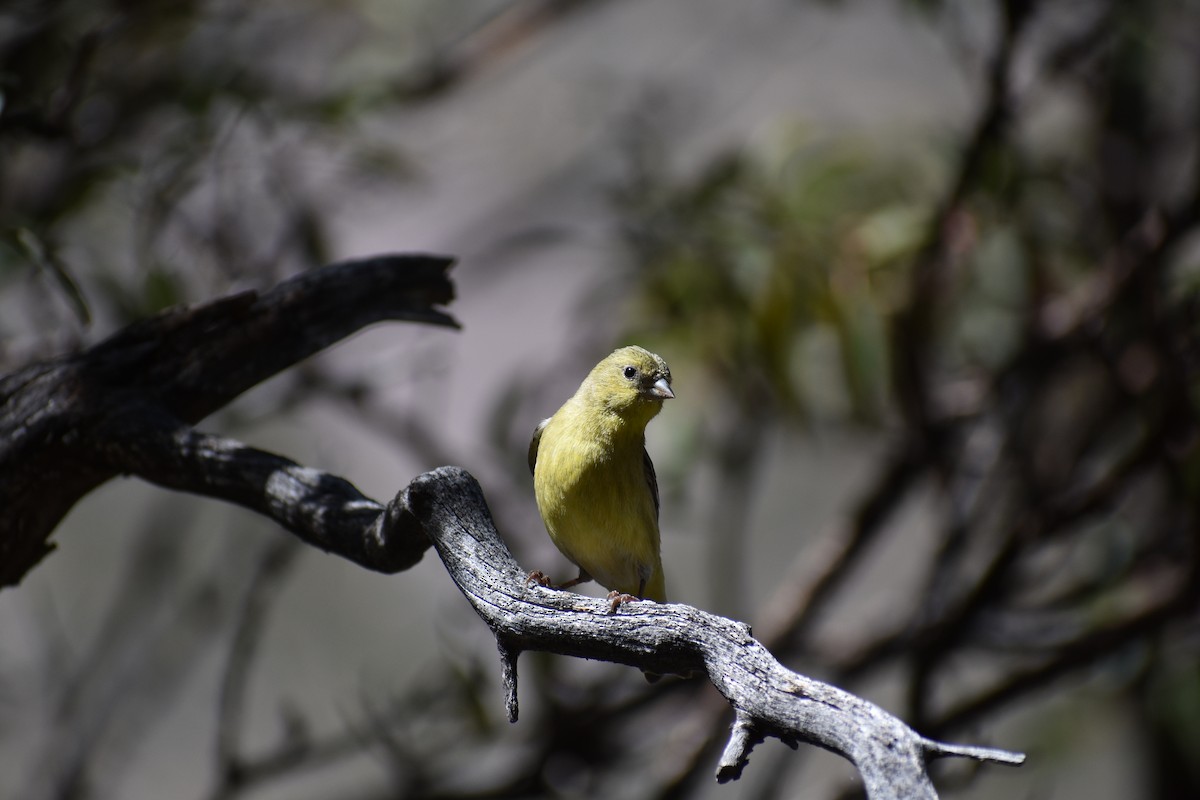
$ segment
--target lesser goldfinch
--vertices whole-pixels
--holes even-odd
[[[613,606],[635,598],[666,602],[666,591],[660,551],[658,486],[653,465],[645,446],[645,427],[660,412],[664,400],[673,398],[670,369],[661,357],[635,345],[616,350],[594,367],[575,393],[554,415],[540,423],[534,431],[528,454],[538,508],[553,543],[579,570],[578,577],[559,586],[565,588],[593,579],[612,591]]]

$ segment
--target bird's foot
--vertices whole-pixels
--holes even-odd
[[[533,583],[536,583],[546,588],[555,588],[550,578],[539,570],[535,570],[528,575],[526,581],[527,586]]]
[[[610,602],[609,614],[614,614],[619,606],[625,603],[638,601],[640,598],[627,593],[622,593],[614,590],[610,592],[607,598]]]

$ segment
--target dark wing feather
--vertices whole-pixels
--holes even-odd
[[[658,486],[655,469],[647,450],[643,448],[643,462],[646,481],[650,489],[654,501],[656,521],[658,520],[660,503]]]

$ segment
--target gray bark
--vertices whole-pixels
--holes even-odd
[[[509,720],[517,721],[517,659],[522,651],[535,650],[631,665],[649,673],[705,675],[735,709],[735,723],[715,775],[722,782],[739,778],[755,744],[772,735],[795,747],[801,740],[836,752],[856,764],[870,799],[937,797],[925,767],[931,758],[954,756],[1019,765],[1025,756],[1000,750],[943,744],[921,736],[894,716],[857,696],[785,669],[752,635],[748,625],[685,605],[633,602],[619,605],[531,583],[499,537],[478,482],[460,467],[445,467],[417,477],[386,506],[366,497],[344,479],[194,428],[195,423],[253,385],[372,322],[397,318],[450,326],[456,323],[435,307],[451,300],[450,260],[433,256],[385,256],[306,272],[262,294],[244,293],[191,309],[175,309],[125,329],[92,348],[0,377],[0,587],[15,584],[50,550],[49,538],[59,520],[84,493],[117,474],[136,475],[159,485],[234,502],[268,516],[306,542],[378,572],[397,572],[416,564],[430,546],[435,547],[454,582],[497,638]]]
[[[685,605],[638,602],[622,604],[613,612],[610,602],[548,588],[528,579],[497,534],[479,484],[461,468],[445,467],[418,477],[393,501],[406,507],[422,525],[456,584],[496,637],[500,653],[509,720],[517,721],[517,660],[521,651],[534,650],[626,664],[654,673],[704,674],[733,707],[737,718],[715,776],[722,782],[739,778],[754,745],[772,735],[793,746],[802,741],[833,751],[855,763],[871,800],[937,797],[925,767],[930,759],[952,755],[1016,766],[1024,761],[1024,755],[995,749],[944,744],[921,736],[893,715],[853,694],[785,669],[752,635],[748,625]]]

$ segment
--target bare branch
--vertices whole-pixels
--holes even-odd
[[[132,465],[160,484],[222,497],[254,508],[283,523],[305,541],[374,569],[395,567],[432,543],[458,586],[496,636],[501,655],[509,719],[517,720],[517,658],[523,650],[537,650],[626,664],[657,673],[703,672],[734,708],[738,720],[716,773],[721,782],[739,778],[754,746],[770,735],[794,746],[802,740],[843,755],[858,766],[871,798],[937,797],[925,770],[926,759],[950,754],[1015,765],[1024,759],[1020,754],[938,743],[924,738],[888,712],[847,692],[787,670],[751,635],[747,625],[681,604],[635,603],[610,614],[609,602],[526,584],[526,575],[500,540],[478,483],[463,469],[448,467],[418,477],[386,507],[362,496],[344,480],[228,440],[195,431],[183,424],[157,426],[153,418],[141,417],[143,432]],[[226,747],[225,765],[240,768],[239,755]]]
[[[186,424],[195,423],[256,384],[366,326],[383,320],[409,320],[454,327],[454,320],[436,307],[452,300],[453,288],[446,274],[452,260],[430,255],[392,255],[342,263],[300,274],[263,293],[245,292],[192,308],[176,308],[130,326],[85,351],[26,367],[0,379],[0,506],[6,510],[0,522],[0,587],[14,585],[53,548],[48,538],[59,521],[82,496],[112,477],[137,471],[129,463],[137,456],[153,461],[169,457],[163,435],[188,436]],[[174,487],[223,497],[222,491],[242,496],[227,498],[252,507],[264,496],[262,484],[243,485],[236,479],[211,492],[179,482]],[[269,471],[311,498],[314,477],[290,463],[290,469]],[[180,446],[179,463],[218,465],[220,452],[207,459]],[[282,503],[271,516],[292,514],[296,509],[313,510],[312,504]],[[141,426],[148,419],[156,420],[147,432],[159,439],[142,443]],[[202,446],[206,442],[180,441],[179,445]]]
[[[191,427],[195,422],[261,380],[372,321],[399,318],[453,324],[432,305],[449,300],[448,259],[392,257],[339,265],[297,277],[266,293],[238,295],[197,308],[169,312],[126,329],[89,350],[0,379],[0,474],[15,478],[0,484],[0,497],[10,512],[0,532],[4,560],[0,583],[17,581],[43,555],[54,524],[84,492],[117,474],[134,474],[162,486],[228,500],[274,519],[305,542],[377,571],[392,572],[412,566],[433,543],[452,577],[496,637],[501,652],[508,718],[517,720],[517,659],[522,651],[535,650],[622,663],[660,674],[703,672],[735,709],[737,723],[716,775],[722,782],[740,777],[755,744],[772,735],[794,746],[802,740],[838,753],[857,764],[871,798],[937,797],[924,765],[929,757],[956,755],[1020,764],[1023,755],[934,743],[868,701],[785,669],[742,623],[679,604],[633,603],[612,614],[609,602],[530,585],[498,535],[478,483],[461,468],[448,467],[419,477],[386,506],[366,497],[344,479]],[[220,753],[228,788],[252,777],[253,768],[236,751],[236,709],[244,665],[231,664]],[[253,629],[262,610],[253,596],[248,600],[247,629]]]
[[[525,649],[633,665],[650,672],[683,674],[702,670],[738,713],[732,740],[720,764],[719,780],[738,778],[753,745],[768,735],[789,742],[805,741],[840,754],[857,765],[870,798],[933,798],[937,794],[924,768],[928,757],[957,755],[1010,764],[1022,763],[1023,755],[981,748],[966,748],[929,741],[881,708],[837,688],[787,670],[750,633],[747,625],[681,604],[633,603],[612,614],[608,602],[530,584],[496,532],[479,484],[461,468],[447,467],[417,477],[399,497],[424,527],[456,584],[496,636],[506,663],[504,673],[511,720],[517,719],[515,657]]]
[[[341,556],[375,572],[394,573],[415,565],[430,546],[420,527],[395,500],[386,507],[363,495],[347,480],[223,437],[198,431],[178,421],[149,412],[124,414],[103,428],[105,438],[122,443],[124,471],[161,486],[222,499],[248,508],[271,518],[309,544]]]

